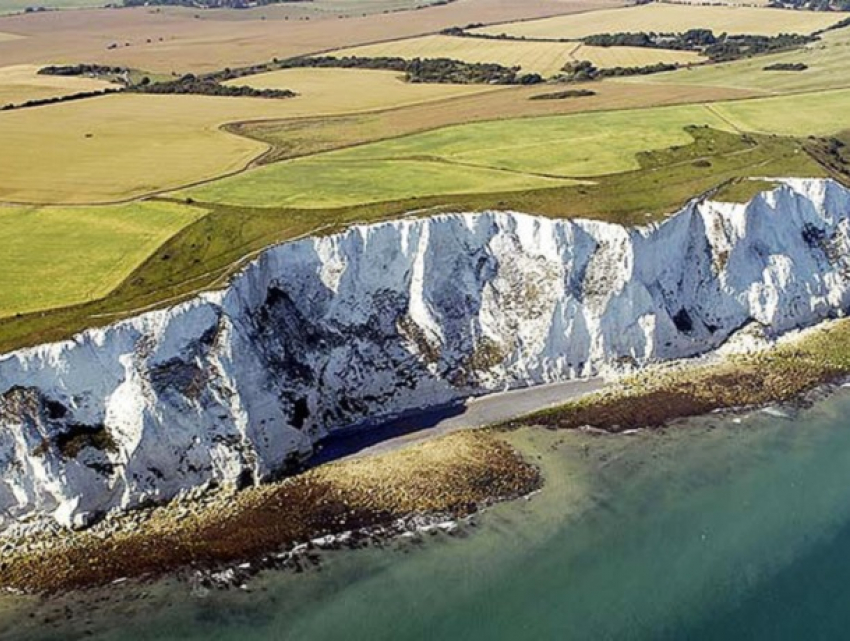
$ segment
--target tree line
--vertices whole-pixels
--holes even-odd
[[[588,36],[580,39],[560,38],[539,38],[501,34],[474,33],[469,30],[482,25],[472,24],[465,27],[451,27],[441,31],[442,35],[482,39],[539,42],[581,42],[589,46],[610,47],[636,47],[699,52],[713,62],[728,61],[748,56],[787,50],[799,47],[817,40],[820,33],[833,29],[850,26],[850,19],[845,19],[821,31],[810,35],[790,34],[781,34],[773,36],[745,34],[731,34],[723,33],[716,36],[711,29],[697,28],[678,33],[636,32],[601,33]]]
[[[172,81],[159,82],[153,83],[144,79],[138,84],[131,86],[129,90],[136,93],[161,94],[197,95],[278,99],[295,97],[295,93],[287,89],[259,89],[248,86],[238,86],[224,85],[219,81],[211,78],[186,74],[180,78]]]
[[[96,64],[78,64],[74,65],[52,65],[40,68],[37,73],[41,75],[66,76],[113,76],[127,73],[129,69],[118,66],[111,66]]]
[[[658,63],[644,66],[599,68],[590,61],[584,60],[568,63],[561,69],[562,73],[554,79],[559,82],[579,82],[599,80],[608,77],[623,77],[639,75],[646,75],[676,70],[681,65],[670,63]]]
[[[543,77],[536,73],[522,73],[520,67],[508,67],[495,63],[472,63],[446,58],[414,58],[410,60],[398,57],[368,57],[348,56],[339,58],[331,56],[293,58],[277,62],[275,66],[280,69],[300,67],[317,67],[379,69],[395,71],[405,74],[405,81],[413,83],[428,83],[528,85],[543,82]]]
[[[711,29],[693,29],[680,33],[630,32],[592,35],[583,39],[584,44],[603,47],[625,46],[700,52],[713,62],[727,61],[754,55],[793,49],[818,40],[817,35],[781,34],[773,36],[744,34],[731,34],[723,33],[716,36]]]
[[[44,98],[33,99],[20,103],[10,103],[0,106],[0,111],[4,111],[55,104],[65,102],[91,98],[124,91],[124,88],[107,88],[102,90],[82,92],[60,96]]]

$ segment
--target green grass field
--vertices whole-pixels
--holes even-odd
[[[147,202],[105,207],[0,207],[0,271],[3,275],[3,284],[0,288],[0,318],[89,301],[105,296],[118,285],[168,238],[203,215],[203,210],[170,203]]]
[[[553,187],[575,182],[488,168],[457,166],[443,161],[416,158],[384,160],[350,158],[348,152],[335,152],[326,156],[309,157],[278,163],[175,194],[201,201],[255,207],[285,207],[322,209],[427,196],[486,192],[495,189],[506,191]]]
[[[662,109],[614,112],[488,122],[458,126],[274,164],[177,193],[204,202],[257,207],[285,206],[307,208],[321,208],[444,194],[498,192],[557,186],[560,178],[599,176],[638,168],[636,153],[689,143],[692,139],[683,128],[693,124],[707,124],[723,128],[724,122],[700,105]]]
[[[728,63],[695,67],[662,74],[630,78],[625,82],[651,84],[672,84],[694,86],[708,86],[760,90],[773,93],[808,92],[820,90],[830,90],[850,86],[850,27],[823,34],[822,40],[798,50],[744,59]],[[779,63],[804,63],[809,68],[801,72],[777,71],[765,71],[764,67]]]
[[[722,102],[710,106],[713,112],[720,115],[739,130],[752,132],[804,137],[812,135],[821,136],[833,134],[850,128],[850,89],[781,96],[760,99]]]
[[[270,165],[177,193],[204,202],[257,207],[323,208],[443,194],[517,190],[548,186],[543,181],[554,178],[584,179],[638,169],[638,153],[688,144],[692,139],[684,129],[691,125],[707,125],[720,130],[778,134],[794,136],[824,135],[850,128],[850,90],[729,102],[498,121],[460,125]]]

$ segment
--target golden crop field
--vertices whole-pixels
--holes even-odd
[[[99,298],[105,295],[121,282],[158,247],[176,232],[204,215],[204,210],[172,203],[146,202],[104,207],[44,207],[0,206],[0,271],[3,275],[3,285],[0,289],[0,318],[22,313],[74,304]]]
[[[576,39],[603,33],[630,32],[681,32],[693,28],[706,28],[718,33],[776,35],[782,33],[809,33],[829,26],[850,15],[846,13],[802,11],[751,7],[686,5],[654,3],[624,8],[605,10],[481,28],[474,31],[496,35],[503,34],[537,38],[567,38]]]
[[[332,54],[339,57],[348,55],[365,57],[396,56],[408,59],[417,58],[434,58],[445,57],[472,63],[497,63],[507,66],[520,66],[523,71],[548,76],[554,75],[568,62],[572,60],[571,53],[576,47],[575,43],[565,43],[506,41],[457,37],[442,35],[432,35],[422,37],[381,43],[337,51]]]
[[[38,75],[39,65],[16,65],[5,67],[0,67],[0,106],[8,104],[18,104],[31,100],[63,96],[82,92],[95,91],[107,88],[112,85],[106,81],[90,78],[43,75]]]
[[[0,140],[17,153],[0,155],[0,201],[32,203],[94,203],[113,202],[165,189],[171,189],[240,170],[267,148],[265,144],[221,131],[221,126],[234,121],[276,119],[358,111],[377,107],[384,98],[388,107],[398,103],[406,88],[387,75],[352,70],[343,74],[325,74],[320,69],[316,75],[326,80],[314,83],[315,92],[286,100],[175,95],[120,94],[0,113]],[[413,96],[451,96],[498,89],[487,87],[429,85],[413,89],[407,100],[414,102]],[[369,93],[364,77],[375,83]]]
[[[698,53],[687,51],[677,51],[639,47],[599,47],[580,44],[570,52],[573,60],[587,60],[600,68],[625,67],[639,67],[652,65],[660,63],[679,64],[697,63],[704,59]]]
[[[850,87],[850,29],[842,29],[825,33],[821,40],[798,50],[744,59],[731,62],[649,76],[627,78],[623,82],[668,86],[677,85],[692,87],[711,87],[754,90],[771,93],[807,92]],[[780,63],[804,63],[808,68],[804,71],[798,72],[765,70],[765,67]]]
[[[365,57],[394,56],[408,59],[445,57],[472,63],[497,63],[508,67],[519,66],[526,73],[538,73],[546,77],[556,75],[568,61],[589,60],[599,66],[639,66],[664,62],[673,63],[678,62],[685,63],[699,60],[698,53],[629,47],[617,48],[588,47],[577,43],[541,42],[530,42],[435,35],[427,36],[346,49],[333,53],[337,56],[361,56]]]
[[[298,97],[285,101],[288,115],[294,117],[338,114],[395,107],[497,90],[494,86],[407,83],[399,72],[377,70],[322,68],[298,68],[277,71],[239,78],[224,83],[235,86],[249,86],[261,89],[291,89],[297,93]]]

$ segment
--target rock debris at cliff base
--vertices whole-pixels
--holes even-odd
[[[215,570],[225,564],[242,564],[325,535],[389,525],[417,514],[444,514],[454,518],[468,516],[482,504],[528,494],[540,486],[540,472],[500,438],[481,432],[464,431],[386,454],[324,465],[295,477],[235,493],[227,491],[189,497],[161,507],[115,516],[83,532],[56,531],[16,542],[0,542],[0,587],[35,592],[53,592],[102,585],[124,578],[152,577],[186,568]]]

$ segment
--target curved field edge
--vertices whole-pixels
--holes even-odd
[[[357,144],[466,121],[575,111],[575,107],[560,102],[556,105],[527,100],[529,92],[520,87],[452,86],[465,93],[453,96],[435,96],[403,106],[361,109],[335,107],[330,113],[310,108],[316,100],[300,103],[301,98],[282,100],[196,96],[119,95],[3,113],[0,119],[0,136],[11,145],[26,150],[27,163],[19,163],[17,157],[0,158],[0,168],[6,180],[0,186],[0,201],[16,204],[112,204],[211,182],[281,158],[279,142],[252,133],[277,127],[300,128],[303,134],[287,157],[307,155],[351,145],[352,137]],[[584,106],[597,111],[600,107],[626,108],[750,96],[750,92],[714,88],[644,87],[604,83],[600,96]],[[340,87],[323,76],[326,95],[312,96],[324,105],[337,104]],[[236,163],[220,163],[221,149],[237,149]],[[216,170],[207,172],[197,153],[205,145],[211,149],[201,160],[215,163]],[[316,70],[355,74],[372,73],[368,70]],[[200,135],[205,138],[202,147],[188,145]],[[163,162],[163,149],[170,149],[171,162]],[[343,128],[333,126],[342,120],[356,125]],[[382,81],[394,72],[377,72]],[[287,140],[283,144],[290,149],[293,143]]]
[[[632,225],[658,220],[677,209],[694,196],[730,186],[743,178],[768,175],[779,176],[841,177],[842,162],[829,169],[821,165],[829,158],[813,158],[815,143],[765,136],[741,136],[699,127],[692,130],[692,144],[640,155],[641,169],[599,178],[592,184],[509,192],[427,197],[331,209],[259,208],[205,205],[210,213],[172,237],[109,295],[91,303],[0,320],[0,352],[68,338],[86,328],[105,325],[142,312],[182,301],[203,291],[225,286],[230,276],[261,251],[271,245],[307,235],[337,232],[352,224],[375,222],[405,215],[426,215],[450,211],[514,210],[546,216],[595,218]],[[743,189],[749,193],[754,188],[748,183]]]
[[[480,173],[487,169],[511,173],[531,181],[542,178],[557,179],[587,179],[637,169],[636,154],[687,143],[686,126],[705,125],[727,131],[800,136],[823,135],[850,128],[850,90],[835,91],[693,105],[682,105],[634,110],[609,111],[491,121],[457,125],[318,154],[256,168],[231,177],[178,192],[174,195],[208,203],[258,207],[286,206],[304,208],[352,205],[406,197],[475,191],[508,191],[519,187],[501,173]],[[448,178],[446,189],[436,180],[417,180],[419,171],[425,168],[439,177],[439,164],[452,165],[443,168]],[[306,190],[307,177],[322,176],[322,180],[309,180],[310,190]]]
[[[185,95],[162,95],[125,93],[18,110],[4,111],[0,117],[0,136],[9,147],[25,150],[24,158],[13,154],[0,157],[0,173],[5,177],[0,187],[0,202],[30,204],[105,204],[123,202],[215,179],[243,171],[270,149],[266,143],[230,133],[226,125],[246,120],[275,120],[323,115],[354,114],[402,105],[438,102],[455,97],[502,91],[503,87],[457,85],[420,87],[396,81],[393,73],[345,70],[346,74],[325,74],[325,70],[311,70],[316,76],[310,84],[302,76],[296,87],[303,83],[311,89],[302,96],[274,100],[255,98]],[[367,85],[374,85],[370,91],[363,87],[363,74],[368,75]],[[349,94],[343,106],[338,99],[340,94]],[[386,89],[394,84],[400,85],[393,92]]]

